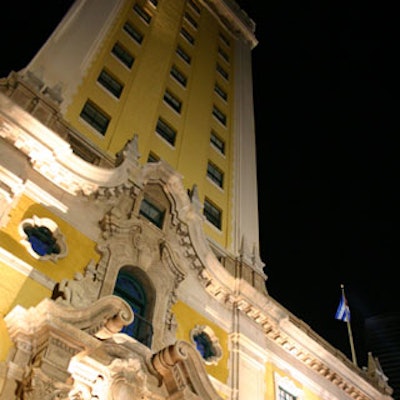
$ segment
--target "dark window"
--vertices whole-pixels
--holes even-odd
[[[104,135],[107,129],[110,119],[103,111],[98,108],[95,104],[88,100],[85,104],[79,116],[84,119],[88,123],[95,129],[99,132]]]
[[[124,25],[123,29],[138,43],[141,44],[143,40],[143,36],[133,25],[128,22],[127,21]]]
[[[194,38],[183,26],[181,29],[181,33],[184,38],[191,44],[193,45],[195,42]]]
[[[123,85],[119,82],[111,75],[105,70],[102,70],[102,71],[98,78],[98,82],[105,88],[115,96],[119,98],[121,94],[123,89]]]
[[[61,249],[56,239],[50,229],[45,226],[40,226],[28,224],[23,227],[23,229],[28,238],[28,240],[31,245],[33,251],[40,256],[44,256],[54,254],[60,254]]]
[[[193,18],[191,14],[187,12],[185,12],[185,19],[195,28],[199,27],[198,26],[197,21]]]
[[[155,205],[149,200],[145,198],[143,198],[140,208],[140,215],[142,215],[159,228],[161,229],[163,224],[165,214],[165,210],[160,209],[160,208]]]
[[[222,213],[222,211],[213,204],[207,199],[205,199],[203,212],[207,220],[219,229],[221,229]]]
[[[185,51],[182,47],[178,46],[176,50],[176,52],[186,63],[190,64],[191,62],[191,58]]]
[[[134,11],[147,23],[149,24],[151,21],[151,16],[146,10],[142,8],[139,4],[135,3],[135,4],[133,7]]]
[[[121,332],[125,333],[130,336],[149,347],[150,347],[153,333],[152,326],[150,322],[146,320],[147,302],[146,293],[143,287],[137,279],[127,272],[121,271],[118,275],[114,290],[114,295],[118,296],[125,300],[131,307],[134,313],[134,321],[129,325],[124,327]]]
[[[230,43],[226,36],[224,34],[220,33],[219,36],[222,41],[226,46],[230,47]]]
[[[147,162],[150,163],[158,162],[161,159],[158,156],[151,152],[150,152],[147,159]]]
[[[167,90],[166,91],[164,95],[164,101],[169,105],[176,111],[179,113],[181,112],[182,102],[175,97],[172,93]]]
[[[209,337],[205,332],[200,332],[202,333],[197,334],[192,338],[195,342],[197,350],[199,351],[203,358],[203,359],[207,361],[209,359],[216,356],[216,353],[211,341]]]
[[[229,62],[229,57],[227,53],[220,47],[218,47],[218,54],[227,62]]]
[[[131,68],[134,62],[134,58],[120,43],[116,43],[112,49],[112,54],[113,54],[125,65],[129,68]]]
[[[199,14],[200,14],[201,10],[198,4],[195,0],[189,0],[188,2],[193,9]]]
[[[223,154],[225,154],[225,143],[213,130],[211,133],[210,140],[211,144],[215,147]]]
[[[224,175],[222,171],[214,164],[210,162],[208,162],[207,171],[207,176],[215,183],[220,187],[222,188],[223,186],[223,179]]]
[[[157,123],[156,130],[157,133],[166,140],[172,145],[174,145],[176,137],[176,130],[174,129],[164,121],[160,118]]]
[[[171,76],[173,76],[182,86],[186,87],[187,82],[187,78],[175,65],[171,68],[170,72]]]
[[[215,117],[224,125],[226,125],[226,115],[223,113],[214,105],[213,108],[213,112],[212,112]]]
[[[278,392],[279,390],[278,396],[278,400],[296,400],[297,397],[289,393],[280,387],[279,386]]]
[[[228,96],[226,92],[217,84],[216,83],[214,89],[217,94],[224,100],[227,101]]]
[[[222,77],[227,80],[229,79],[229,75],[221,65],[217,63],[217,70]]]

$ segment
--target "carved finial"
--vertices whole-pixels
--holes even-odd
[[[189,197],[191,201],[192,204],[198,213],[202,214],[202,209],[203,207],[199,199],[198,188],[199,187],[195,184],[193,184],[192,188],[189,192]]]
[[[138,134],[135,133],[132,139],[127,142],[124,147],[121,151],[117,153],[117,165],[121,164],[125,159],[132,161],[136,164],[137,164],[140,157],[141,156],[138,149]]]

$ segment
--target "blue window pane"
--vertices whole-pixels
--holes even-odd
[[[53,254],[60,254],[60,247],[57,243],[56,238],[54,238],[53,233],[45,226],[38,226],[28,225],[24,227],[24,231],[27,236],[32,248],[34,252],[40,256],[43,256]]]
[[[125,327],[120,331],[136,339],[150,348],[153,331],[152,333],[152,326],[150,322],[146,320],[147,302],[145,290],[139,282],[130,274],[123,271],[118,276],[114,290],[114,295],[121,297],[130,305],[134,313],[134,321],[129,325]]]

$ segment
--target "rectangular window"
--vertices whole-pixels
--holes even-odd
[[[217,84],[215,84],[214,90],[223,100],[227,101],[228,96],[226,92]]]
[[[225,114],[220,111],[214,104],[213,108],[213,112],[212,113],[217,119],[219,121],[225,126],[226,126],[227,119]]]
[[[138,43],[141,44],[143,40],[143,36],[131,23],[127,22],[126,22],[123,27],[123,28],[129,35],[132,38]]]
[[[112,49],[112,54],[114,54],[123,64],[129,68],[131,68],[134,62],[134,58],[120,43],[116,43]]]
[[[173,65],[170,71],[171,76],[173,76],[182,86],[186,87],[187,81],[187,77],[174,65]]]
[[[104,135],[107,129],[108,125],[110,121],[110,117],[108,116],[99,108],[92,102],[89,99],[85,104],[79,116],[84,119],[88,123],[95,129],[103,135]]]
[[[191,62],[191,57],[184,51],[182,47],[178,46],[176,50],[176,52],[186,63],[190,64]]]
[[[218,47],[218,54],[227,62],[229,62],[229,57],[227,53],[220,47]]]
[[[188,2],[193,9],[194,10],[199,14],[200,14],[201,10],[198,4],[195,0],[189,0]]]
[[[193,36],[183,27],[182,26],[180,33],[181,31],[182,36],[191,44],[194,45],[195,41]]]
[[[157,155],[152,152],[150,152],[148,156],[147,161],[149,163],[154,163],[159,161],[160,159]]]
[[[225,154],[225,143],[213,130],[211,133],[210,140],[211,144],[219,151],[223,154]]]
[[[225,79],[227,80],[229,79],[229,75],[225,69],[224,68],[223,69],[221,65],[217,63],[217,70],[220,75]]]
[[[279,386],[278,400],[296,400],[296,396],[294,396],[280,387]]]
[[[164,101],[176,111],[179,113],[181,112],[182,102],[175,97],[170,91],[166,90],[166,91],[164,95]]]
[[[221,40],[226,46],[230,47],[230,43],[228,39],[224,34],[220,33],[219,32],[219,36]]]
[[[156,128],[156,132],[162,137],[166,140],[172,145],[176,144],[175,143],[176,135],[176,130],[174,129],[163,120],[159,118]]]
[[[224,175],[222,171],[213,163],[209,161],[208,163],[207,170],[207,176],[215,183],[220,187],[222,188],[223,186],[223,179]]]
[[[137,3],[135,3],[135,5],[133,7],[134,11],[148,24],[150,23],[152,18],[150,14]]]
[[[153,204],[149,199],[145,198],[143,198],[140,208],[140,215],[142,215],[151,222],[159,228],[161,229],[163,224],[165,214],[165,210],[163,210]]]
[[[222,211],[213,204],[206,198],[204,203],[204,207],[203,211],[204,215],[209,222],[219,229],[221,229],[222,213]]]
[[[123,89],[123,85],[112,76],[105,70],[103,69],[98,78],[98,82],[105,88],[115,96],[119,98],[121,94]]]
[[[192,28],[193,26],[196,30],[198,26],[197,22],[191,14],[187,12],[186,11],[184,15],[185,17],[185,18],[192,26]]]

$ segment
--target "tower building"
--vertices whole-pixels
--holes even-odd
[[[0,399],[111,399],[354,400],[390,400],[392,391],[372,357],[367,370],[360,369],[268,294],[262,260],[259,255],[259,237],[256,158],[251,53],[257,43],[254,21],[232,0],[76,0],[50,37],[25,68],[0,79],[0,307]]]

